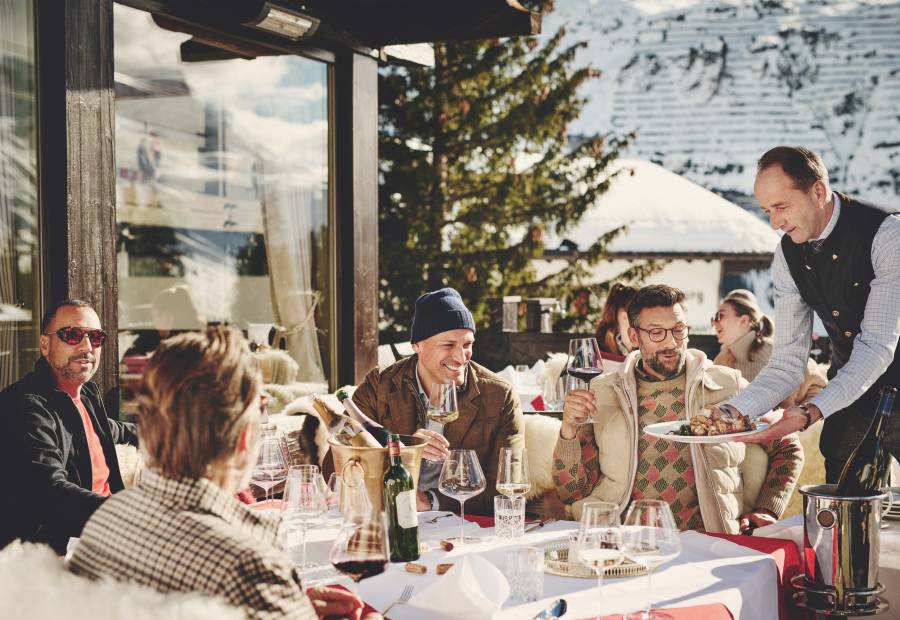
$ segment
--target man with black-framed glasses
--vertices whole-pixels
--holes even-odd
[[[731,397],[747,384],[737,370],[712,364],[702,351],[688,348],[688,334],[683,291],[666,285],[649,285],[639,290],[628,306],[629,336],[636,347],[616,371],[593,379],[589,389],[570,392],[564,401],[563,420],[554,452],[554,478],[568,517],[579,518],[585,500],[596,499],[617,503],[624,512],[631,500],[660,498],[670,505],[678,527],[733,534],[776,521],[785,509],[803,463],[802,448],[795,434],[763,447],[729,443],[703,446],[653,438],[642,432],[650,424],[680,420],[687,423],[691,416]]]
[[[115,450],[116,443],[138,444],[135,425],[108,418],[99,386],[90,381],[99,366],[100,351],[107,338],[97,314],[86,301],[66,300],[51,306],[41,322],[40,357],[32,372],[2,392],[2,457],[8,481],[4,501],[0,547],[16,538],[49,543],[58,553],[64,553],[69,538],[79,536],[83,525],[107,496],[124,488]]]

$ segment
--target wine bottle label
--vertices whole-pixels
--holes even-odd
[[[390,457],[400,456],[400,449],[399,442],[393,441],[388,443],[389,453]]]
[[[396,497],[396,504],[398,524],[401,528],[406,529],[417,527],[416,490],[409,490],[398,493]]]

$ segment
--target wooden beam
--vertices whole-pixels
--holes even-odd
[[[112,0],[39,0],[37,4],[38,78],[39,85],[41,213],[46,271],[49,276],[44,305],[66,298],[81,298],[93,304],[110,338],[103,348],[100,369],[95,379],[105,391],[116,386],[118,377],[116,244],[113,52]]]
[[[357,384],[377,363],[378,329],[378,228],[377,194],[378,190],[378,140],[377,61],[373,57],[350,52],[337,55],[334,67],[335,182],[337,251],[337,325],[338,384]]]

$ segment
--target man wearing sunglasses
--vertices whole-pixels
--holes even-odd
[[[650,285],[639,290],[628,306],[629,337],[638,350],[631,352],[616,371],[593,379],[588,390],[574,390],[565,397],[562,424],[554,452],[554,478],[568,518],[580,518],[584,502],[593,498],[618,504],[623,510],[636,499],[664,500],[671,506],[678,528],[734,534],[776,521],[784,511],[803,463],[802,449],[795,435],[763,447],[732,443],[703,446],[653,438],[642,431],[650,424],[680,420],[687,424],[690,417],[735,395],[746,383],[737,370],[712,364],[702,351],[689,348],[683,291],[666,285]]]
[[[134,425],[108,418],[99,386],[90,380],[98,368],[101,349],[107,338],[97,314],[86,301],[66,300],[51,307],[42,320],[40,344],[41,358],[36,362],[34,370],[2,393],[4,457],[8,464],[5,470],[17,476],[7,489],[0,546],[16,538],[49,543],[58,553],[64,553],[69,537],[78,537],[86,521],[107,496],[124,488],[115,451],[116,443],[138,444]]]

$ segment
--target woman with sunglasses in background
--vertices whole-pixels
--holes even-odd
[[[715,364],[726,366],[739,370],[747,381],[752,381],[768,362],[772,352],[774,325],[771,319],[762,312],[753,293],[744,289],[737,289],[727,294],[711,321],[718,341],[722,346],[721,350],[714,360]],[[827,378],[811,358],[808,362],[804,380],[800,387],[780,404],[782,408],[805,402],[821,391],[827,383]]]
[[[606,300],[596,331],[596,337],[600,350],[606,353],[605,357],[619,361],[623,360],[635,347],[631,342],[628,333],[629,324],[627,314],[628,305],[635,296],[637,288],[618,282],[612,285]]]

